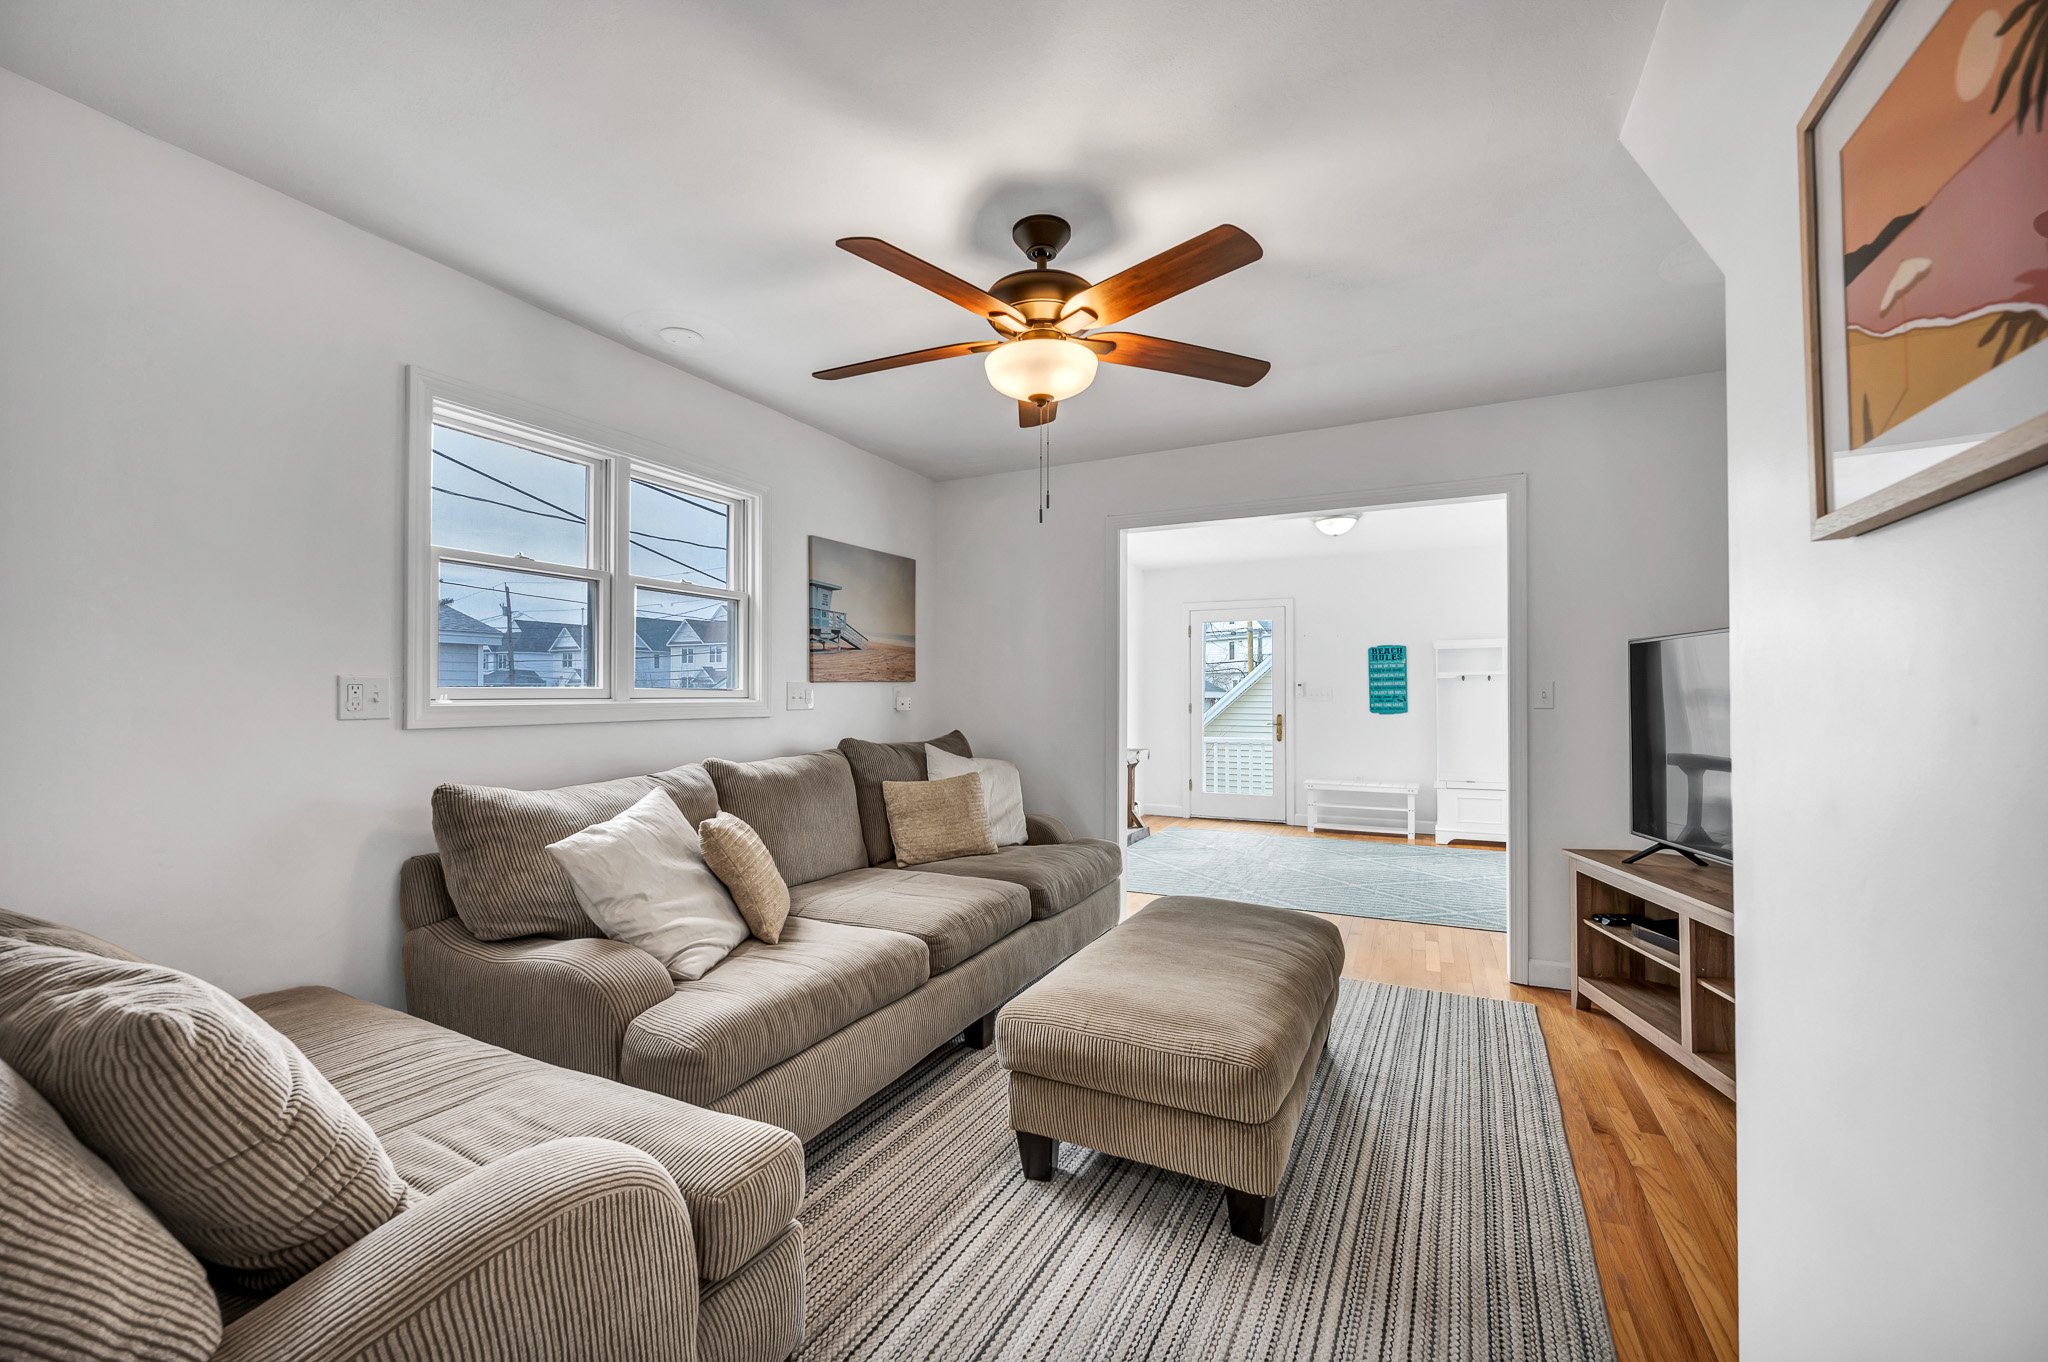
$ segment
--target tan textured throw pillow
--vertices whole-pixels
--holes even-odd
[[[16,941],[0,941],[0,1056],[39,1091],[80,1139],[199,1257],[220,1267],[234,1286],[258,1292],[281,1288],[402,1212],[410,1193],[370,1127],[291,1041],[222,990],[177,970]]]
[[[790,907],[789,891],[768,849],[751,826],[733,814],[723,812],[699,825],[698,830],[704,861],[725,885],[754,936],[770,944],[778,944]]]
[[[882,788],[898,868],[965,856],[993,854],[997,849],[989,830],[981,775],[972,772],[953,778],[920,782],[884,781]]]

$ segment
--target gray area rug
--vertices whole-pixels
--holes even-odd
[[[1383,843],[1170,827],[1127,849],[1125,863],[1126,889],[1147,894],[1196,894],[1308,911],[1501,931],[1506,930],[1506,854],[1488,849]]]
[[[1051,1183],[1024,1181],[1007,1113],[1007,1079],[993,1052],[949,1046],[810,1144],[806,1201],[807,1335],[802,1362],[850,1359],[1134,1359],[1233,1362],[1237,1359],[1541,1359],[1608,1362],[1614,1354],[1585,1219],[1534,1006],[1345,980],[1325,1055],[1313,1083],[1270,1237],[1258,1248],[1229,1236],[1219,1187],[1066,1145]]]

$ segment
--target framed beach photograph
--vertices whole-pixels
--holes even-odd
[[[810,583],[809,679],[814,682],[910,682],[916,680],[916,560],[815,536],[809,537]]]
[[[1878,0],[1865,16],[1800,124],[1814,539],[1859,535],[2048,463],[2048,36],[2048,0]]]

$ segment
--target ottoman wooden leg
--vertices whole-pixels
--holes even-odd
[[[1226,1198],[1231,1234],[1256,1246],[1263,1243],[1272,1223],[1274,1198],[1261,1196],[1226,1188]]]
[[[977,1049],[987,1049],[994,1041],[997,1009],[979,1018],[968,1026],[963,1033],[963,1038],[969,1047]]]
[[[1029,1180],[1045,1181],[1051,1178],[1057,1158],[1060,1142],[1051,1138],[1018,1130],[1017,1137],[1024,1175]]]

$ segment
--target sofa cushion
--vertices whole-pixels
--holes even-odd
[[[653,774],[654,778],[670,791],[683,815],[693,827],[714,816],[719,810],[716,789],[703,763],[691,763]]]
[[[1112,842],[1086,837],[1058,844],[1003,847],[993,854],[920,864],[914,873],[937,873],[1003,880],[1020,885],[1029,892],[1033,918],[1042,919],[1059,914],[1115,880],[1122,867],[1121,850]]]
[[[827,751],[744,763],[710,759],[704,763],[717,792],[720,807],[752,826],[772,855],[784,881],[793,886],[867,864],[851,770],[843,755]]]
[[[371,1129],[291,1041],[216,987],[178,971],[26,943],[0,942],[0,1056],[29,1080],[183,1243],[225,1272],[231,1284],[259,1291],[281,1287],[353,1243],[404,1209],[407,1190]]]
[[[706,864],[696,829],[683,817],[668,789],[654,789],[621,814],[548,846],[547,850],[570,874],[581,908],[610,937],[639,947],[660,960],[674,979],[697,979],[747,937],[748,927],[727,888]]]
[[[883,789],[899,868],[960,857],[991,854],[997,849],[989,830],[983,786],[979,773],[971,772],[949,779],[914,782],[885,782]]]
[[[971,748],[963,734],[957,730],[924,742],[901,742],[881,743],[853,738],[843,739],[837,749],[847,758],[854,777],[860,823],[868,864],[878,866],[893,864],[895,859],[882,788],[883,781],[919,781],[929,779],[924,748],[929,745],[962,757],[972,757]]]
[[[210,1358],[221,1337],[222,1317],[201,1264],[149,1212],[106,1164],[84,1147],[43,1097],[12,1068],[0,1065],[0,1226],[0,1354],[19,1358],[159,1362]]]
[[[100,938],[64,925],[0,909],[0,938],[10,939],[65,948],[110,959],[143,963],[143,958]]]
[[[777,944],[790,907],[790,892],[771,854],[752,827],[732,813],[722,812],[703,823],[697,831],[707,866],[727,889],[752,936],[770,944]]]
[[[249,1006],[302,1048],[383,1139],[400,1174],[420,1194],[434,1194],[482,1165],[560,1137],[599,1136],[632,1144],[657,1158],[672,1175],[688,1206],[701,1276],[718,1281],[736,1271],[777,1238],[796,1214],[803,1192],[802,1151],[796,1137],[778,1127],[706,1110],[592,1075],[565,1070],[323,987],[303,987],[249,998]]]
[[[627,1028],[621,1051],[620,1080],[700,1105],[710,1105],[747,1080],[918,988],[930,975],[924,942],[906,934],[793,917],[786,923],[780,945],[747,941],[700,980],[680,985],[673,996],[641,1013]]]
[[[580,908],[568,872],[546,852],[546,846],[623,812],[660,784],[652,775],[534,792],[475,785],[443,784],[432,793],[433,830],[448,891],[465,926],[479,940],[494,941],[534,935],[565,939],[602,935]]]
[[[884,929],[917,937],[926,944],[930,973],[937,975],[967,959],[1031,920],[1029,895],[1021,886],[1001,881],[960,876],[933,876],[882,868],[864,868],[801,886],[791,892],[792,912],[796,916],[854,926]]]

